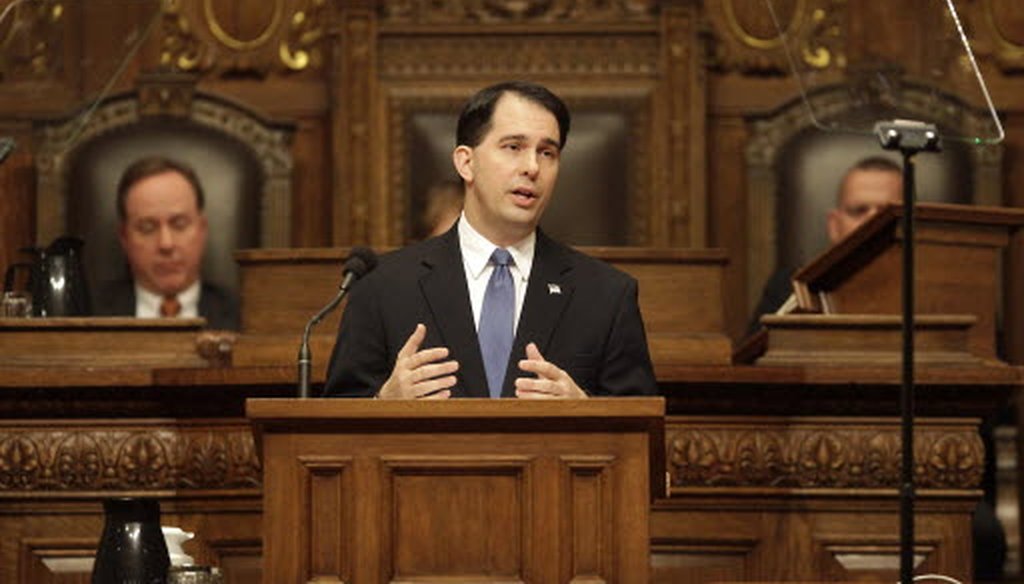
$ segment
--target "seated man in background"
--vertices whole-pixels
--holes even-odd
[[[200,270],[207,239],[207,220],[203,213],[204,193],[195,172],[185,164],[164,157],[148,157],[136,161],[122,174],[117,191],[117,210],[119,221],[119,239],[131,272],[131,279],[112,283],[103,288],[95,303],[97,315],[143,317],[204,317],[212,329],[237,329],[239,325],[239,304],[228,292],[200,279]]]
[[[429,187],[425,197],[425,206],[421,222],[421,228],[424,238],[436,237],[445,233],[453,226],[458,219],[462,211],[464,202],[464,195],[462,183],[452,180],[446,180]]]
[[[902,169],[898,164],[884,157],[869,157],[858,162],[847,170],[840,184],[835,207],[827,214],[827,230],[831,244],[836,244],[888,204],[900,203],[902,198]],[[791,296],[793,291],[791,281],[794,268],[785,267],[775,271],[766,284],[747,332],[755,332],[760,326],[760,316],[777,312]]]

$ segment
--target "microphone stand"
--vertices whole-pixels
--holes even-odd
[[[298,398],[303,399],[310,397],[312,356],[309,346],[309,338],[313,327],[338,305],[347,293],[356,276],[351,272],[347,272],[336,296],[307,322],[303,333],[298,356]]]
[[[918,152],[938,152],[940,148],[939,133],[934,125],[914,120],[895,120],[876,124],[874,129],[884,150],[899,150],[903,157],[903,241],[901,294],[902,304],[902,373],[900,403],[901,407],[901,474],[899,491],[900,495],[900,584],[909,584],[913,583],[914,553],[914,452],[913,447],[914,381],[914,230],[915,172],[913,158]]]

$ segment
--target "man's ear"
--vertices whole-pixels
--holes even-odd
[[[454,167],[462,179],[467,182],[471,182],[473,177],[472,160],[473,150],[469,146],[463,145],[459,145],[454,150],[452,155]]]
[[[840,213],[839,209],[833,209],[828,213],[827,220],[827,230],[830,241],[834,244],[840,239],[839,214]]]
[[[128,246],[128,241],[127,224],[123,221],[118,221],[118,229],[117,231],[119,243],[121,244],[123,250],[127,250]]]

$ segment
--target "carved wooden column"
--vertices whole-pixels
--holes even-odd
[[[655,183],[664,184],[665,198],[661,209],[651,217],[664,217],[663,222],[654,221],[651,244],[700,248],[707,246],[706,163],[705,121],[706,117],[706,84],[704,72],[704,56],[698,38],[697,6],[691,2],[666,2],[661,18],[663,92],[665,107],[665,123],[660,131],[666,132],[665,161]]]
[[[338,37],[335,44],[336,57],[331,81],[331,142],[334,153],[333,183],[333,244],[384,244],[384,235],[374,228],[374,211],[377,198],[373,178],[372,144],[375,136],[374,109],[376,62],[376,19],[373,0],[350,0],[341,8],[337,23]]]

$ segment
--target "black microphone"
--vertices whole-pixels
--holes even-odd
[[[15,148],[16,142],[12,137],[2,137],[0,140],[0,165],[5,161]]]
[[[309,338],[313,327],[317,324],[340,303],[355,282],[374,268],[377,263],[377,258],[375,253],[372,249],[364,247],[356,247],[351,250],[350,254],[343,267],[343,279],[339,287],[339,291],[334,298],[308,321],[303,334],[298,356],[298,373],[299,377],[298,398],[309,398],[312,356],[309,347]]]

